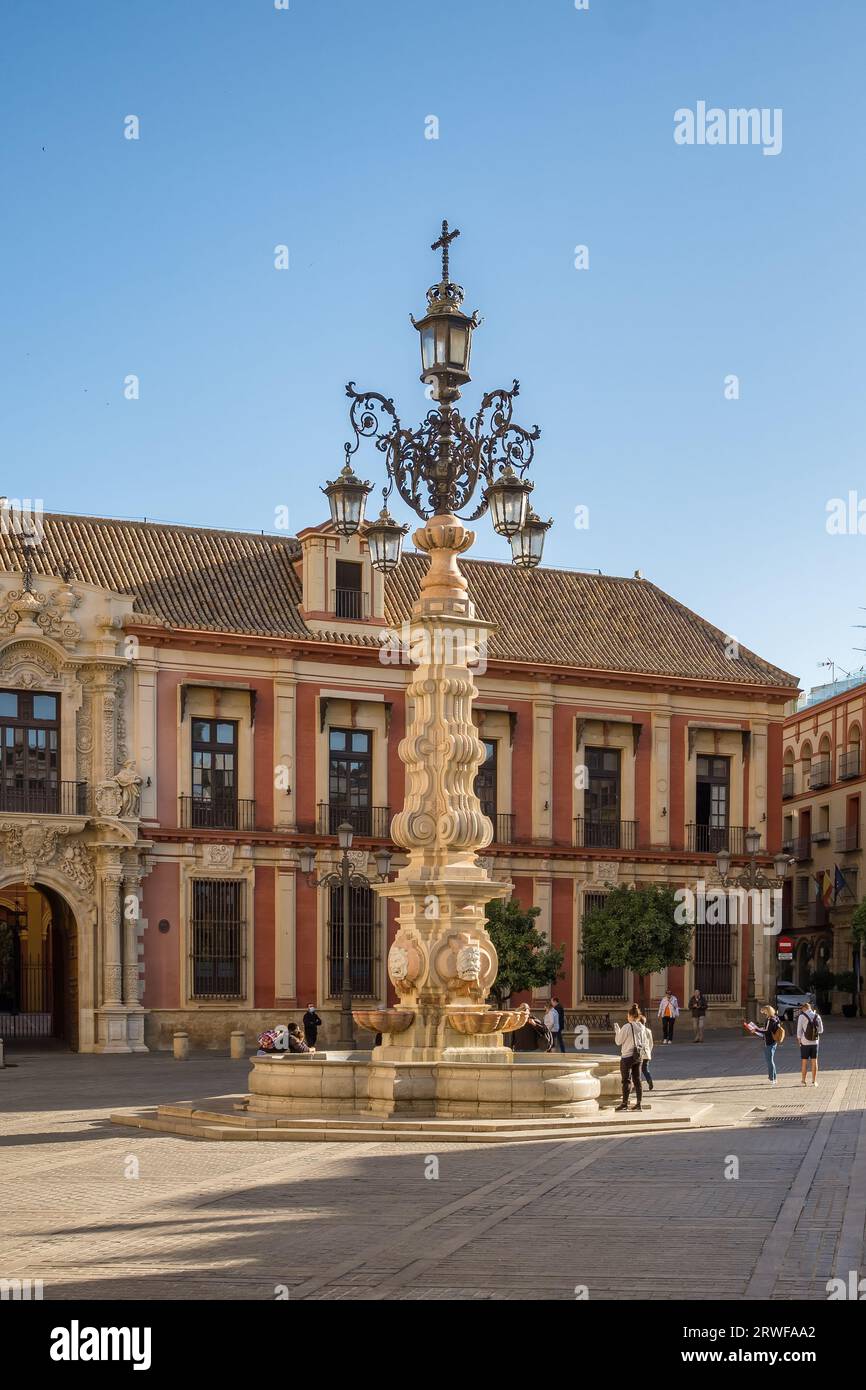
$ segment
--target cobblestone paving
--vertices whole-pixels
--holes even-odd
[[[591,1299],[674,1298],[708,1300],[825,1298],[827,1279],[866,1267],[866,1024],[830,1019],[821,1050],[822,1068],[818,1090],[800,1087],[798,1049],[788,1042],[780,1051],[780,1085],[771,1088],[762,1074],[762,1044],[730,1032],[655,1050],[656,1095],[713,1102],[713,1109],[689,1131],[510,1145],[237,1144],[193,1141],[112,1126],[106,1117],[116,1109],[244,1091],[247,1066],[211,1053],[179,1063],[168,1056],[98,1057],[34,1051],[6,1054],[14,1065],[0,1072],[0,1164],[4,1209],[0,1237],[0,1277],[43,1279],[46,1299],[272,1299],[280,1285],[296,1300],[475,1299],[504,1300],[573,1299],[583,1286]],[[438,1157],[438,1178],[426,1178],[431,1153]]]

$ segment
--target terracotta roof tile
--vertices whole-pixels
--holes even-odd
[[[44,517],[44,540],[33,551],[34,574],[58,575],[68,560],[80,580],[134,596],[136,611],[158,617],[172,627],[338,642],[357,647],[379,645],[375,630],[310,632],[300,616],[301,586],[294,564],[301,551],[295,538],[146,522],[52,514]],[[503,563],[462,559],[479,616],[499,626],[490,643],[490,656],[526,664],[665,675],[725,682],[796,687],[797,679],[741,647],[737,661],[725,656],[728,637],[648,581],[545,568],[525,572]],[[408,616],[427,560],[409,551],[397,572],[386,580],[386,619],[396,627]],[[13,536],[0,534],[0,568],[21,571],[21,548]]]

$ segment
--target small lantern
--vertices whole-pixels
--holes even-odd
[[[504,468],[499,477],[486,488],[482,495],[490,510],[493,528],[499,535],[509,538],[521,531],[527,522],[529,507],[529,495],[533,487],[532,483],[519,477],[508,463]]]
[[[304,846],[299,852],[299,859],[301,871],[305,876],[311,876],[315,870],[316,857],[315,850]]]
[[[777,878],[782,879],[786,877],[791,861],[789,855],[783,851],[774,856],[774,869]]]
[[[347,851],[351,848],[353,840],[353,829],[351,825],[348,821],[344,821],[337,827],[337,833],[338,843],[341,850]]]
[[[378,873],[381,879],[386,879],[390,872],[392,855],[390,850],[386,849],[381,849],[375,853],[375,860]]]
[[[545,522],[530,508],[523,528],[510,538],[512,553],[512,563],[516,566],[529,569],[537,567],[541,560],[546,532],[552,525],[552,518]]]
[[[332,523],[335,530],[340,536],[350,536],[357,532],[363,520],[366,496],[372,489],[372,484],[361,480],[354,474],[347,459],[337,480],[329,481],[326,487],[321,489],[329,499]]]
[[[760,847],[760,841],[761,839],[760,832],[754,829],[748,829],[745,834],[745,842],[746,852],[750,857],[758,854]]]
[[[401,561],[403,537],[409,529],[407,525],[399,525],[388,512],[387,506],[383,505],[381,512],[376,520],[368,524],[365,530],[365,538],[369,546],[371,561],[374,568],[384,574],[395,570]]]
[[[716,857],[716,865],[720,878],[724,880],[730,871],[731,859],[730,853],[726,848],[719,851]]]

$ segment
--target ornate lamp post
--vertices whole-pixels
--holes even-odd
[[[745,845],[749,863],[738,873],[731,874],[731,854],[727,848],[718,852],[716,862],[717,870],[723,887],[743,889],[750,894],[755,890],[777,890],[784,884],[789,865],[793,862],[787,854],[781,851],[774,856],[775,875],[768,875],[757,863],[760,850],[760,832],[750,828],[745,835]],[[747,983],[747,1018],[752,1022],[757,1022],[757,1001],[755,989],[755,959],[756,935],[753,914],[750,909],[749,969]],[[775,984],[775,964],[773,964],[768,985],[773,991]]]
[[[456,407],[462,387],[469,382],[470,347],[479,316],[462,312],[464,290],[450,279],[449,250],[458,233],[443,222],[441,235],[431,246],[442,253],[442,279],[428,290],[426,315],[413,324],[420,336],[421,376],[436,403],[416,429],[403,426],[391,398],[347,384],[353,440],[345,445],[346,463],[339,477],[325,487],[334,526],[341,535],[362,530],[375,568],[388,573],[399,564],[405,527],[393,520],[386,505],[393,489],[423,523],[412,540],[431,560],[412,611],[412,662],[418,664],[407,692],[412,716],[398,752],[406,768],[406,805],[392,820],[392,839],[407,851],[407,862],[393,881],[376,889],[399,903],[399,929],[388,956],[389,975],[400,1002],[398,1008],[355,1013],[356,1021],[383,1031],[383,1044],[374,1054],[377,1064],[449,1061],[505,1062],[510,1056],[502,1046],[502,1033],[520,1025],[526,1010],[492,1011],[484,1004],[499,964],[483,918],[486,902],[510,893],[510,883],[492,881],[477,855],[494,837],[473,786],[484,751],[471,718],[476,691],[470,667],[492,627],[478,620],[457,558],[474,543],[475,534],[464,525],[489,509],[495,531],[510,540],[513,563],[528,570],[539,564],[548,526],[528,505],[533,484],[525,477],[540,430],[523,428],[512,419],[518,383],[486,393],[468,423]],[[383,455],[387,480],[381,516],[365,525],[364,503],[371,486],[353,473],[352,457],[368,438]],[[380,1077],[377,1103],[384,1105],[388,1081]]]
[[[391,852],[385,848],[376,852],[377,878],[371,879],[357,869],[353,863],[350,854],[353,838],[352,826],[346,821],[337,826],[338,843],[342,853],[338,871],[325,873],[320,879],[315,876],[316,851],[310,847],[300,850],[300,866],[309,886],[317,888],[342,888],[342,980],[339,1049],[350,1051],[356,1046],[353,1035],[352,1004],[351,951],[349,923],[351,887],[370,887],[375,883],[386,882],[390,873]]]

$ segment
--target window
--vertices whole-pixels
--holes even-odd
[[[53,694],[1,691],[0,696],[0,809],[11,811],[53,813],[60,811],[59,697]]]
[[[193,719],[192,727],[192,825],[217,828],[237,828],[237,722],[214,719]]]
[[[735,993],[735,929],[730,922],[716,923],[699,922],[696,926],[694,940],[694,982],[696,987],[709,998],[719,1000],[731,1000]]]
[[[484,760],[479,767],[475,781],[475,791],[480,801],[483,814],[489,817],[496,825],[497,804],[498,740],[482,740],[485,753]]]
[[[348,821],[356,833],[370,835],[372,831],[371,789],[372,785],[372,732],[365,730],[331,728],[329,732],[329,821],[327,833],[335,834],[341,821]]]
[[[241,881],[232,881],[195,879],[192,883],[192,915],[190,935],[191,997],[203,999],[237,999],[245,996],[246,926],[244,914],[245,884]]]
[[[349,894],[349,938],[350,972],[353,995],[361,997],[377,997],[377,967],[379,952],[379,931],[376,913],[376,896],[369,888],[352,887]],[[342,991],[343,967],[343,892],[341,887],[330,888],[329,901],[327,974],[328,998],[338,997]]]
[[[716,852],[727,847],[728,833],[730,758],[724,757],[698,756],[696,778],[696,838],[695,849],[701,852]]]
[[[808,905],[809,899],[809,887],[810,881],[807,876],[798,876],[796,880],[795,893],[795,906],[800,907],[804,907]]]
[[[336,617],[351,620],[360,620],[364,618],[362,584],[362,564],[355,562],[337,561],[335,569],[335,588],[333,609]]]
[[[585,752],[588,782],[585,794],[585,820],[583,844],[587,847],[618,848],[620,841],[620,751],[616,749],[588,747]]]
[[[610,1000],[622,1000],[625,996],[625,971],[621,968],[608,969],[595,966],[592,961],[584,957],[583,973],[584,977],[583,996],[587,999]],[[594,910],[604,906],[606,893],[586,893],[583,902],[583,920]]]

